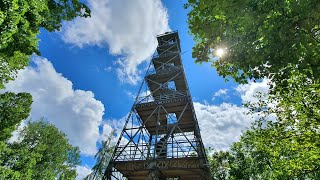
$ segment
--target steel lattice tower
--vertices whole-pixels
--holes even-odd
[[[104,179],[148,179],[152,180],[177,179],[189,180],[204,179],[210,179],[210,173],[208,163],[200,133],[199,127],[185,75],[181,59],[181,50],[178,32],[171,32],[157,36],[158,44],[157,51],[153,57],[130,113],[127,118],[123,129],[112,156],[108,167],[104,175]]]

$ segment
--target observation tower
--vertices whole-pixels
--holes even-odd
[[[168,179],[177,180],[195,180],[199,179],[204,180],[211,179],[210,174],[209,167],[202,140],[199,127],[187,82],[181,58],[181,49],[179,36],[177,31],[170,32],[157,36],[158,46],[150,64],[131,110],[127,118],[119,139],[110,160],[109,165],[104,175],[104,179],[155,180],[164,180]]]

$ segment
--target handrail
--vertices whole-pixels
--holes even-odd
[[[159,54],[154,55],[153,58],[153,59],[156,58],[162,58],[166,57],[173,56],[180,54],[180,52],[178,51],[172,51],[162,54],[159,55]]]
[[[154,95],[150,94],[146,96],[142,96],[138,97],[137,103],[135,104],[141,104],[146,103],[159,101],[171,99],[178,98],[180,98],[188,96],[188,95],[187,91],[173,91],[171,92],[167,92],[157,96],[152,96]]]
[[[168,74],[179,71],[180,70],[182,70],[182,66],[174,66],[167,64],[169,65],[163,66],[165,68],[161,69],[157,69],[157,70],[155,69],[149,70],[150,71],[146,74],[149,75],[159,74],[158,75]]]

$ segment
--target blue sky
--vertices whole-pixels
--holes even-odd
[[[119,82],[115,71],[106,72],[106,68],[110,67],[114,68],[114,62],[119,57],[108,54],[108,45],[100,46],[88,46],[80,48],[73,45],[64,43],[59,33],[51,33],[43,30],[40,35],[40,51],[43,56],[50,60],[57,71],[63,74],[63,76],[71,80],[75,89],[89,90],[94,92],[96,98],[103,102],[107,110],[104,116],[105,119],[112,118],[120,118],[128,113],[130,106],[133,102],[133,98],[127,96],[127,91],[136,94],[141,80],[137,85],[133,86],[129,84]],[[169,27],[173,30],[178,30],[183,54],[182,57],[191,92],[194,98],[199,101],[210,101],[214,92],[218,90],[237,86],[231,82],[227,82],[217,74],[215,70],[209,63],[199,64],[195,64],[194,60],[191,56],[192,51],[192,47],[194,43],[191,36],[188,32],[187,19],[187,11],[183,7],[183,1],[173,1],[167,0],[162,2],[167,9],[169,17]],[[149,64],[145,62],[141,67],[145,67]]]
[[[156,46],[155,36],[169,30],[178,30],[181,42],[183,62],[190,90],[193,97],[203,139],[206,147],[212,147],[225,150],[232,142],[237,141],[242,131],[249,127],[252,117],[242,114],[248,110],[241,106],[241,102],[254,100],[253,94],[257,91],[266,91],[268,87],[265,80],[259,83],[250,83],[246,85],[239,85],[231,81],[227,82],[217,74],[216,70],[209,63],[195,64],[191,56],[193,44],[192,36],[188,33],[187,18],[188,11],[183,8],[185,1],[159,0],[142,1],[120,0],[116,1],[106,0],[88,0],[87,2],[92,10],[92,18],[85,20],[78,18],[74,21],[65,23],[61,31],[52,33],[42,30],[39,36],[40,40],[39,48],[41,53],[40,57],[34,56],[29,67],[19,72],[17,79],[6,86],[7,90],[18,92],[22,91],[31,92],[34,100],[30,117],[35,120],[44,117],[50,122],[56,125],[61,131],[65,132],[73,145],[79,146],[81,151],[82,166],[78,166],[79,179],[90,172],[90,167],[94,164],[93,154],[97,151],[96,143],[104,139],[106,134],[110,132],[112,128],[121,129],[121,123],[130,110],[149,61]]]

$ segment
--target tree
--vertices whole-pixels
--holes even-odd
[[[307,72],[302,73],[293,67],[289,72],[291,77],[287,80],[287,88],[275,86],[277,94],[269,95],[268,99],[263,98],[263,94],[258,94],[259,101],[245,104],[250,110],[249,114],[258,115],[259,119],[252,124],[252,127],[241,136],[240,141],[232,145],[229,152],[215,152],[210,161],[213,177],[215,179],[224,179],[220,177],[226,177],[226,179],[320,179],[320,122],[320,86],[318,82],[307,77]]]
[[[254,123],[250,131],[243,135],[242,140],[254,152],[261,152],[258,154],[264,154],[268,159],[276,177],[279,179],[292,179],[296,178],[303,179],[319,179],[320,177],[320,127],[320,85],[318,81],[308,77],[306,72],[302,73],[293,67],[289,72],[291,77],[286,80],[288,88],[276,87],[278,93],[272,96],[265,102],[252,103],[249,106],[251,113],[260,113],[260,119]]]
[[[60,132],[53,126],[43,122],[37,123],[30,123],[22,132],[20,136],[21,142],[16,142],[12,144],[8,144],[4,141],[11,137],[11,133],[22,120],[28,117],[32,100],[30,94],[26,93],[2,93],[0,99],[0,179],[44,179],[42,178],[54,179],[58,177],[64,179],[74,178],[76,174],[73,168],[78,161],[79,157],[79,150],[68,144],[64,134]],[[78,16],[82,17],[86,17],[90,16],[90,11],[86,5],[78,0],[2,0],[0,4],[0,89],[4,89],[4,84],[14,79],[18,70],[22,69],[28,65],[30,55],[34,53],[39,54],[37,36],[42,28],[49,31],[60,30],[63,21],[69,21]],[[55,133],[52,136],[49,132]]]
[[[102,141],[102,146],[96,154],[95,156],[96,160],[96,165],[91,169],[93,170],[91,174],[90,174],[85,178],[88,180],[96,180],[103,179],[104,174],[108,167],[109,163],[110,160],[115,147],[113,143],[113,140],[115,136],[115,131],[112,131],[109,135],[107,139],[104,141]]]
[[[274,179],[273,172],[269,166],[267,160],[262,156],[254,156],[251,150],[247,148],[246,144],[242,141],[231,144],[230,150],[226,151],[216,151],[209,157],[209,161],[212,179],[217,180],[224,180],[228,179],[232,180],[247,179]]]
[[[4,89],[4,84],[11,80],[13,80],[18,70],[22,69],[28,65],[29,57],[33,52],[39,54],[38,47],[38,40],[37,36],[41,27],[49,31],[59,30],[62,25],[62,21],[64,20],[68,21],[78,16],[83,17],[87,17],[90,15],[90,11],[86,5],[78,0],[2,0],[0,6],[0,89]],[[26,118],[30,111],[31,100],[31,96],[25,93],[20,93],[16,95],[12,93],[0,94],[0,100],[2,108],[0,110],[0,141],[8,138],[16,126],[21,120]]]
[[[0,171],[1,179],[57,179],[74,179],[76,176],[75,166],[80,164],[79,157],[80,152],[78,147],[73,147],[68,141],[65,134],[60,131],[54,126],[43,120],[35,122],[29,122],[19,134],[18,141],[10,144],[8,144],[8,150],[4,152],[3,156],[1,157],[2,161]]]
[[[0,92],[0,141],[4,141],[10,138],[12,133],[20,123],[23,119],[25,119],[29,116],[32,99],[31,95],[27,93],[20,93],[16,94],[11,92],[6,92],[2,94]]]
[[[231,157],[229,153],[230,152],[219,151],[217,151],[213,153],[211,157],[210,155],[208,159],[210,165],[210,169],[212,177],[213,180],[224,180],[228,178],[229,178],[229,172],[231,161]]]
[[[13,80],[17,72],[17,70],[22,69],[28,65],[29,57],[32,53],[40,54],[38,47],[38,40],[37,36],[41,27],[49,31],[59,30],[61,27],[64,20],[68,21],[78,16],[82,17],[86,17],[90,16],[90,11],[86,5],[78,0],[2,0],[0,7],[0,82],[0,89],[4,87],[4,83],[8,82],[9,80]]]
[[[212,62],[217,69],[218,73],[224,77],[231,77],[237,82],[245,84],[249,78],[255,80],[267,77],[272,80],[272,86],[266,102],[261,98],[260,102],[247,104],[253,114],[259,114],[259,120],[255,121],[250,130],[243,134],[239,143],[234,144],[242,147],[230,152],[246,152],[244,157],[231,155],[239,162],[245,162],[238,167],[249,167],[239,171],[230,165],[229,177],[232,177],[232,171],[236,170],[238,179],[242,179],[241,171],[253,178],[252,174],[257,174],[264,179],[319,179],[320,137],[320,69],[319,65],[320,55],[320,33],[319,29],[320,11],[319,13],[320,2],[315,0],[300,0],[296,1],[290,0],[265,0],[257,1],[253,0],[239,1],[226,0],[226,1],[190,0],[185,6],[191,8],[189,15],[189,26],[197,45],[193,49],[193,55],[197,62]],[[214,54],[219,48],[223,48],[227,52],[219,58]],[[252,167],[258,167],[251,162],[259,162],[258,170]],[[247,159],[251,161],[241,161]]]
[[[289,77],[288,71],[283,71],[289,63],[302,73],[306,69],[310,69],[310,74],[306,74],[319,80],[320,74],[320,68],[319,64],[320,56],[320,29],[319,25],[320,15],[320,1],[316,0],[251,0],[240,1],[228,0],[189,0],[185,7],[191,9],[188,15],[188,20],[190,31],[194,38],[196,44],[193,50],[192,56],[196,58],[196,62],[212,62],[217,69],[218,73],[224,77],[231,77],[237,82],[246,83],[248,78],[253,79],[260,79],[266,77],[272,77],[274,82],[279,85],[286,86],[280,81]],[[217,59],[215,53],[220,48],[225,49],[226,53],[221,57]]]

